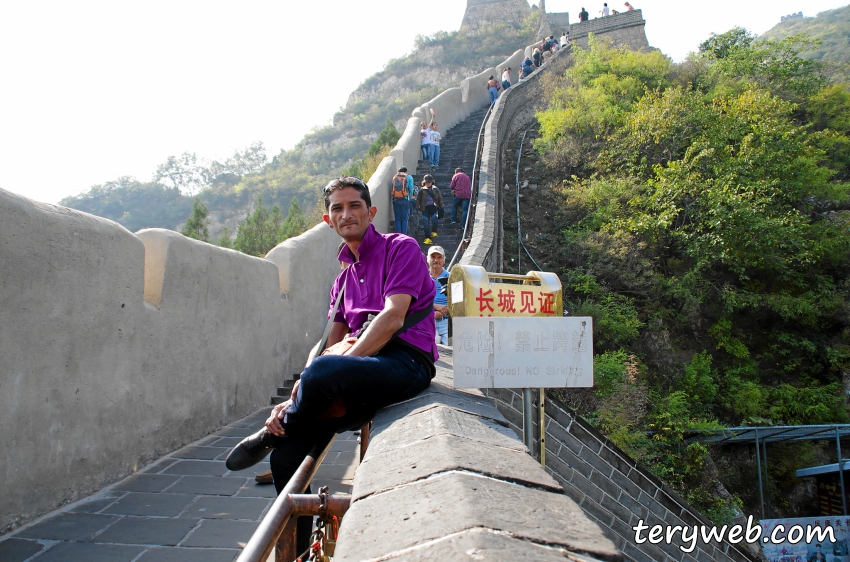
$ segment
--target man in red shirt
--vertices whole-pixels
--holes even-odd
[[[455,173],[451,181],[450,186],[454,199],[452,207],[452,213],[451,224],[457,223],[457,209],[461,206],[461,224],[465,226],[469,207],[471,195],[471,180],[469,176],[463,172],[462,168],[456,168]]]

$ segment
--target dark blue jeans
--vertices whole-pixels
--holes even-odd
[[[407,235],[410,211],[410,204],[409,199],[405,198],[393,199],[393,207],[395,218],[395,232],[405,234]]]
[[[437,232],[438,221],[437,214],[437,206],[427,206],[421,215],[421,227],[423,230],[426,237],[430,237],[432,232]]]
[[[316,443],[332,434],[358,428],[371,420],[377,410],[394,403],[408,399],[428,388],[431,379],[429,369],[417,362],[406,351],[390,347],[373,357],[319,356],[302,372],[299,392],[282,421],[288,435],[273,438],[275,447],[269,459],[276,489],[279,494],[311,449]],[[312,517],[299,517],[297,547],[299,554],[309,546]],[[341,418],[318,419],[319,415],[333,405],[337,398],[344,398],[347,411]]]
[[[462,227],[465,224],[469,206],[470,199],[455,198],[452,209],[452,215],[451,222],[457,222],[457,214],[458,208],[461,208],[461,218],[460,223]]]

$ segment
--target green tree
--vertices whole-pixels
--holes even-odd
[[[233,241],[230,236],[227,227],[223,227],[221,234],[217,243],[218,247],[229,248],[233,248]]]
[[[203,167],[199,166],[196,154],[186,152],[178,157],[172,155],[167,158],[166,162],[158,166],[154,178],[154,182],[165,182],[170,183],[172,187],[178,190],[182,193],[194,194],[201,189],[207,184],[207,179]]]
[[[263,256],[279,243],[279,233],[283,217],[279,206],[273,206],[271,212],[263,205],[262,196],[257,200],[257,206],[253,213],[249,211],[245,221],[240,223],[233,248],[247,254],[259,257]]]
[[[298,203],[297,198],[293,197],[291,201],[289,210],[286,218],[280,228],[280,232],[278,237],[280,241],[299,235],[305,231],[309,226],[306,218]]]
[[[192,212],[190,216],[187,220],[181,232],[184,236],[206,242],[210,242],[208,228],[210,222],[208,218],[208,210],[204,203],[196,196],[193,202]]]

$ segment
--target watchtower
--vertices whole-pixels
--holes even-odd
[[[461,31],[474,31],[483,25],[511,22],[517,24],[522,22],[531,10],[527,0],[467,0],[467,5],[461,26]]]

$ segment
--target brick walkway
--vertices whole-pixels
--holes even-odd
[[[244,437],[255,432],[268,416],[269,409],[265,408],[167,456],[134,475],[92,496],[46,516],[39,521],[0,539],[0,562],[38,561],[159,562],[229,562],[237,556],[240,548],[248,540],[276,496],[273,485],[255,485],[254,476],[269,469],[267,461],[245,471],[233,472],[226,470],[224,461],[230,449]],[[332,492],[350,493],[359,454],[357,436],[350,432],[338,436],[313,482],[313,491],[326,484]]]

